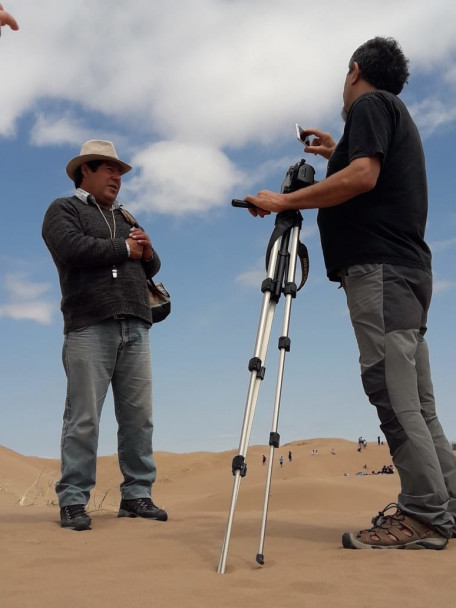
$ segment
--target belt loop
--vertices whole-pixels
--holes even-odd
[[[348,268],[343,268],[339,270],[338,275],[340,283],[338,289],[343,288],[345,289],[345,278],[348,274]]]

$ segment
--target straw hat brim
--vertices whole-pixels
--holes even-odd
[[[86,154],[77,156],[70,160],[66,168],[66,172],[70,179],[74,181],[74,174],[77,168],[84,163],[95,160],[99,160],[113,162],[117,164],[121,167],[121,173],[122,175],[130,171],[132,167],[126,163],[118,159],[111,156],[104,155],[100,154]]]

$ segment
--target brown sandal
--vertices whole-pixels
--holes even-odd
[[[374,548],[383,549],[429,549],[440,550],[446,547],[448,540],[433,528],[428,526],[400,510],[396,503],[391,503],[372,520],[373,527],[367,530],[363,530],[356,534],[345,533],[342,538],[343,548],[360,549]],[[396,507],[396,512],[392,515],[385,515],[386,510]]]

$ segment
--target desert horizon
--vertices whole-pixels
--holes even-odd
[[[167,510],[170,519],[166,523],[136,519],[117,519],[120,477],[116,455],[98,457],[97,483],[88,506],[93,530],[80,532],[61,529],[54,485],[59,475],[59,460],[25,456],[0,445],[0,534],[2,545],[0,598],[2,608],[48,608],[86,606],[97,608],[136,607],[152,604],[158,608],[225,607],[259,606],[348,608],[355,602],[367,602],[371,606],[454,608],[456,591],[454,576],[456,540],[452,540],[444,551],[352,551],[341,548],[341,533],[368,528],[372,517],[396,498],[399,488],[398,474],[374,474],[392,462],[387,446],[371,443],[359,453],[357,443],[343,439],[320,438],[294,441],[275,450],[264,550],[265,563],[262,567],[256,562],[264,497],[267,468],[263,463],[263,454],[269,459],[269,446],[252,445],[247,452],[247,475],[241,482],[224,574],[217,573],[233,488],[232,460],[238,451],[177,453],[156,451],[157,479],[153,489],[153,502]]]

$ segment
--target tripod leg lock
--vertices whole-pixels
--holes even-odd
[[[270,277],[267,277],[262,283],[261,289],[262,293],[269,291],[270,293],[270,301],[276,304],[279,300],[282,292],[281,282]]]
[[[247,472],[247,465],[245,461],[245,457],[241,455],[236,455],[238,456],[235,456],[232,462],[232,472],[234,476],[238,470],[239,471],[241,477],[245,477],[245,476]]]
[[[248,368],[250,372],[255,371],[256,371],[257,378],[263,380],[265,376],[265,371],[266,371],[265,367],[262,366],[262,362],[260,358],[258,357],[253,357],[249,362]]]
[[[287,282],[284,287],[283,292],[285,296],[289,294],[290,294],[292,298],[296,298],[297,292],[297,287],[296,283],[292,282]]]
[[[274,446],[272,447],[278,448],[280,445],[280,434],[276,432],[272,432],[270,433],[269,442],[269,446]]]
[[[278,342],[278,346],[279,350],[280,350],[284,349],[286,352],[290,352],[291,346],[291,342],[290,338],[286,336],[283,336],[279,338]]]
[[[275,280],[269,277],[262,282],[261,289],[262,293],[264,293],[268,291],[272,292],[274,290]]]

